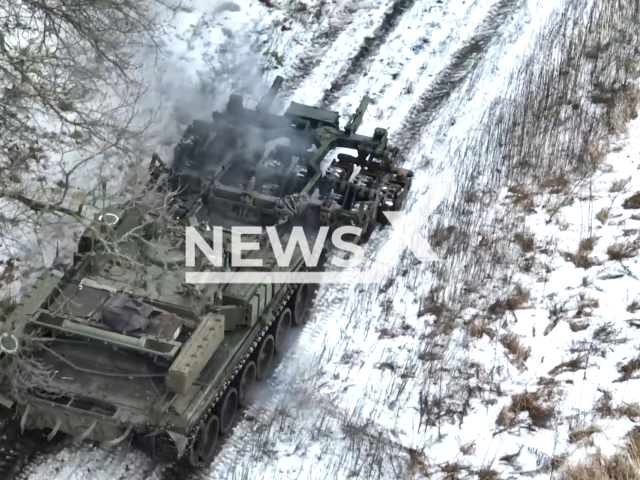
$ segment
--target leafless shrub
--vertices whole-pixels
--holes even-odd
[[[127,178],[134,178],[134,168],[138,165],[139,139],[152,121],[148,114],[140,115],[140,101],[147,88],[143,81],[141,51],[158,53],[162,46],[160,39],[170,18],[161,19],[162,15],[182,11],[178,1],[151,0],[140,2],[127,2],[70,0],[62,2],[7,0],[0,7],[0,145],[0,209],[3,213],[0,224],[0,238],[5,245],[18,245],[17,250],[24,248],[23,238],[36,238],[43,250],[51,247],[49,238],[39,238],[47,225],[82,229],[89,222],[95,209],[110,203],[106,196],[122,183],[123,174],[117,168],[133,167]]]
[[[601,210],[596,213],[595,218],[603,225],[605,225],[609,218],[610,210],[610,208],[602,208]]]

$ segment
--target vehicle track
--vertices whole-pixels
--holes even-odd
[[[350,60],[346,69],[331,84],[330,89],[325,92],[321,101],[321,107],[326,108],[335,102],[343,90],[350,82],[355,75],[361,73],[367,66],[368,60],[379,52],[381,47],[388,39],[398,26],[402,16],[414,6],[417,0],[396,0],[385,13],[381,23],[374,31],[371,35],[366,37],[355,55]]]
[[[409,113],[402,123],[394,143],[406,152],[414,145],[421,134],[423,128],[432,121],[435,115],[450,98],[457,89],[462,86],[479,65],[492,41],[501,34],[501,28],[509,16],[524,4],[524,0],[501,0],[491,8],[487,16],[476,30],[474,34],[453,56],[452,60],[439,74],[431,86],[421,94],[418,100],[412,107]]]
[[[334,11],[331,16],[339,20],[331,22],[324,28],[319,28],[307,42],[311,45],[310,52],[304,55],[297,57],[293,64],[290,68],[291,72],[283,83],[282,91],[285,96],[289,94],[309,76],[322,61],[324,53],[331,48],[331,47],[338,38],[350,25],[359,9],[360,0],[349,0],[340,6],[340,11]]]

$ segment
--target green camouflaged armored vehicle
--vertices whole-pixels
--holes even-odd
[[[195,121],[184,134],[168,167],[155,154],[150,164],[150,182],[142,194],[122,206],[105,209],[82,235],[71,267],[57,263],[43,275],[8,318],[0,323],[0,409],[13,409],[21,428],[45,430],[49,439],[61,434],[105,443],[137,445],[160,461],[186,460],[197,467],[211,463],[221,436],[229,434],[238,410],[249,402],[253,385],[268,375],[275,355],[283,351],[291,326],[302,324],[312,296],[312,285],[284,283],[185,283],[187,273],[226,273],[297,272],[308,270],[298,243],[287,268],[276,265],[269,235],[255,235],[260,247],[241,256],[245,260],[262,260],[259,267],[234,267],[229,250],[234,227],[274,227],[285,241],[295,226],[303,228],[313,249],[314,234],[323,226],[333,229],[346,225],[361,227],[363,234],[352,239],[360,242],[384,217],[381,212],[401,209],[413,173],[395,166],[398,150],[387,146],[387,131],[379,127],[371,137],[356,134],[369,100],[367,96],[342,130],[337,113],[293,102],[282,117],[268,112],[282,80],[279,76],[264,99],[252,110],[243,107],[241,96],[231,96],[225,113],[214,112],[212,122]],[[196,231],[213,246],[212,230],[217,228],[223,245],[221,262],[212,262],[201,247],[195,255],[195,265],[187,267],[185,238],[188,227]],[[345,152],[329,157],[336,148],[350,149],[354,155]]]

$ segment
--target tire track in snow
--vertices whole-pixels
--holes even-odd
[[[346,20],[337,15],[341,19],[336,22],[333,15],[328,15],[331,19],[328,27],[320,29],[309,38],[305,37],[306,33],[305,26],[300,27],[303,32],[296,32],[287,40],[288,46],[282,48],[281,41],[276,43],[280,46],[287,58],[292,58],[292,64],[284,68],[280,73],[285,78],[279,96],[284,102],[293,95],[298,88],[319,72],[333,76],[333,72],[341,67],[348,57],[350,52],[361,43],[363,38],[370,34],[382,20],[386,8],[391,4],[402,0],[385,0],[381,1],[369,0],[364,5],[360,5],[361,1],[356,0],[345,6],[338,7],[346,12]]]
[[[482,60],[492,40],[501,34],[501,27],[509,16],[519,7],[523,5],[523,0],[500,0],[490,11],[471,39],[455,53],[452,60],[447,67],[440,72],[434,82],[420,97],[403,122],[397,139],[395,143],[406,152],[413,146],[418,139],[424,127],[431,122],[435,115],[453,94],[469,77]]]
[[[285,95],[293,90],[308,77],[321,62],[324,54],[334,43],[339,37],[352,23],[356,14],[360,10],[359,6],[360,0],[350,0],[352,1],[346,2],[329,15],[332,18],[340,18],[336,23],[331,23],[325,28],[319,28],[307,42],[311,45],[309,53],[300,56],[295,54],[295,59],[293,64],[283,83],[282,91]],[[289,56],[293,47],[286,52]],[[299,41],[296,39],[291,42]]]
[[[388,38],[397,28],[403,15],[412,8],[417,0],[396,0],[386,12],[381,24],[375,29],[372,35],[365,37],[363,42],[354,57],[350,60],[346,69],[343,73],[331,83],[330,89],[326,91],[321,101],[321,107],[326,108],[335,102],[343,90],[350,82],[355,75],[362,72],[367,66],[371,57],[378,54],[382,45],[387,42]]]
[[[397,36],[381,48],[381,53],[371,65],[366,74],[361,76],[348,94],[343,96],[333,108],[345,115],[350,114],[365,93],[369,95],[377,109],[375,124],[383,123],[387,125],[390,136],[399,129],[403,120],[408,114],[413,103],[417,102],[421,91],[426,90],[440,70],[437,66],[449,64],[455,52],[465,44],[469,37],[461,34],[468,31],[474,32],[489,12],[493,2],[482,0],[467,3],[459,0],[448,4],[445,11],[440,3],[430,7],[420,15],[405,16],[402,22],[403,34]],[[371,117],[366,116],[361,128],[373,131]]]

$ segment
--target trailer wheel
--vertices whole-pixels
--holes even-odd
[[[237,411],[238,403],[238,390],[232,386],[227,390],[218,404],[216,412],[220,420],[220,433],[225,434],[230,430]]]
[[[273,335],[267,334],[263,339],[258,350],[256,361],[257,370],[256,374],[257,380],[264,380],[268,375],[274,353],[274,349],[275,343]]]
[[[310,289],[308,284],[301,284],[298,288],[295,295],[294,306],[294,317],[293,319],[296,326],[301,326],[305,322],[305,318],[309,307],[310,299]]]
[[[275,352],[278,353],[284,351],[289,334],[291,329],[292,323],[292,313],[289,308],[285,308],[280,314],[275,324],[274,334],[275,346]]]
[[[209,464],[215,456],[215,452],[219,433],[219,427],[220,423],[217,415],[213,414],[199,427],[191,452],[191,463],[195,465],[198,464]]]
[[[238,391],[238,402],[241,407],[247,406],[250,400],[252,392],[255,386],[256,378],[256,363],[250,359],[244,366],[236,382],[236,387]]]

